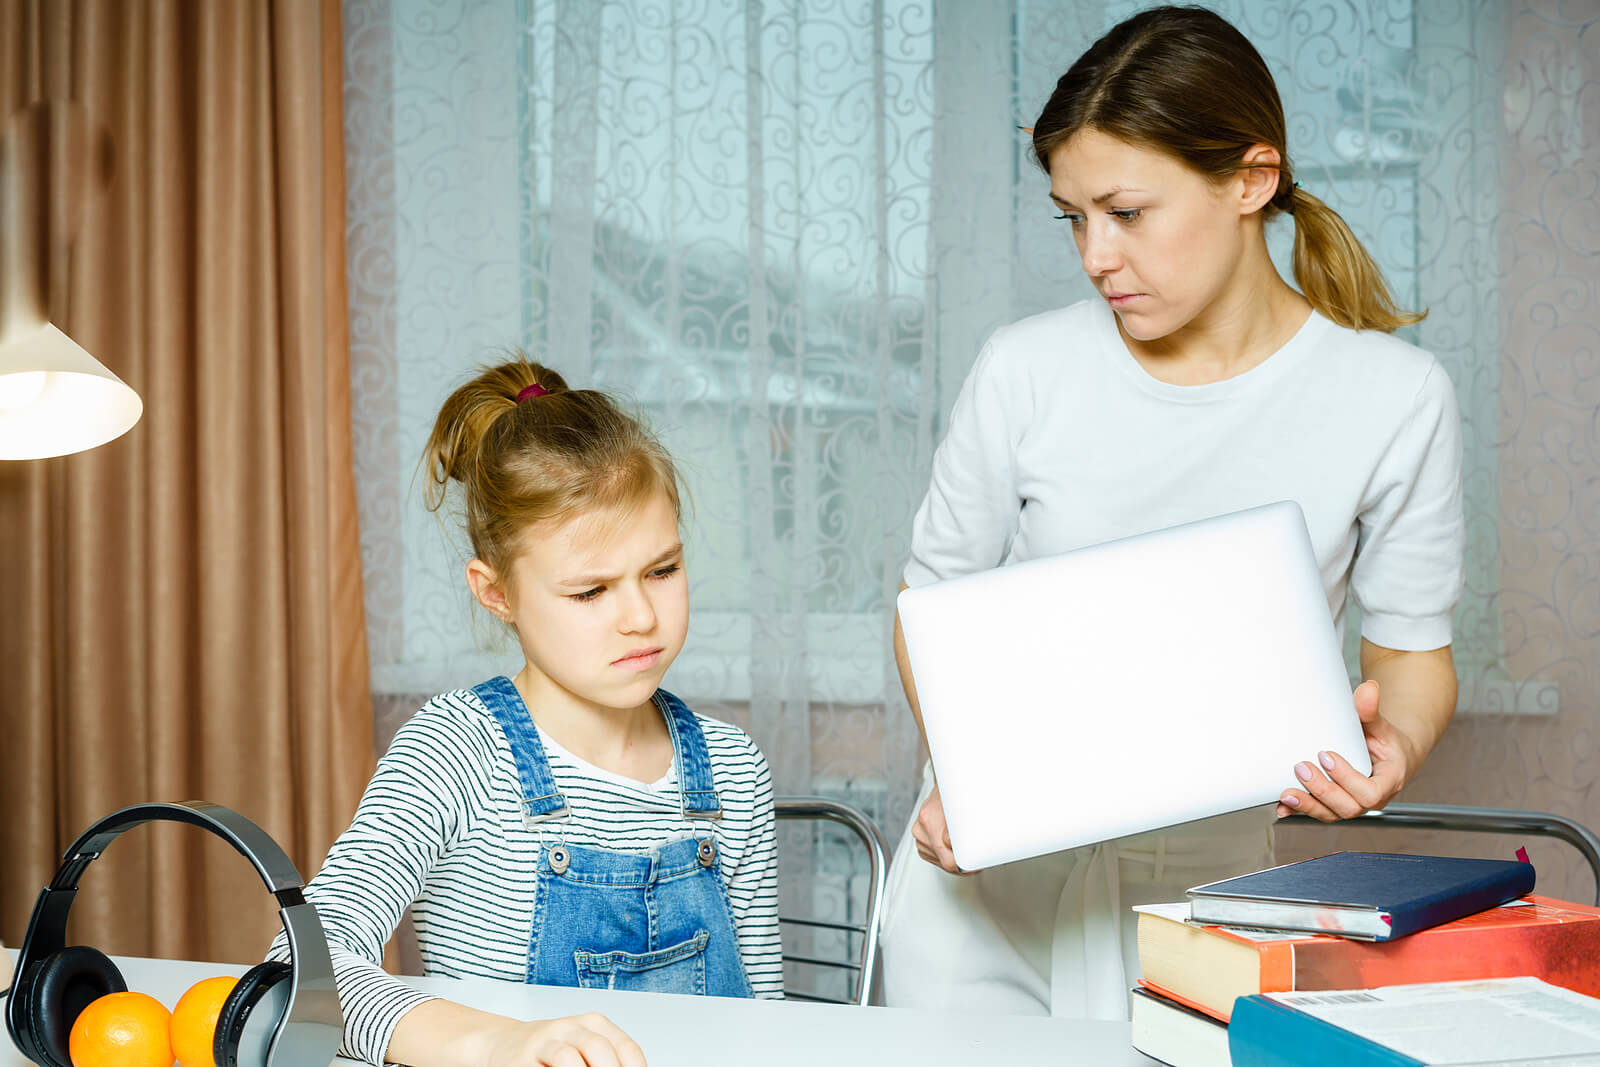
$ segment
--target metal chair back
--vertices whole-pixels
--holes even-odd
[[[1321,824],[1334,827],[1351,824],[1399,828],[1445,830],[1478,833],[1517,834],[1554,837],[1575,847],[1587,862],[1596,881],[1595,904],[1600,907],[1600,837],[1572,819],[1544,812],[1451,805],[1392,803],[1383,809],[1370,811],[1347,823]],[[1287,818],[1299,822],[1316,822],[1307,816],[1293,815]]]
[[[847,914],[843,920],[806,916],[779,915],[781,926],[842,934],[847,949],[846,958],[832,959],[806,954],[785,952],[784,961],[849,973],[851,994],[847,999],[803,991],[785,991],[789,999],[867,1005],[873,988],[888,847],[879,829],[864,812],[846,803],[814,796],[779,796],[774,802],[779,823],[800,820],[834,822],[852,831],[865,850],[868,869],[867,893],[858,915],[847,894]]]

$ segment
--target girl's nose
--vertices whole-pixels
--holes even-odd
[[[646,633],[654,629],[656,621],[656,614],[649,594],[641,588],[636,587],[629,592],[624,600],[622,617],[620,621],[623,632],[634,633]]]

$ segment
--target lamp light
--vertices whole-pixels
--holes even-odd
[[[142,415],[142,402],[137,393],[50,322],[11,333],[0,341],[0,460],[37,459],[83,451],[117,438],[131,428]]]

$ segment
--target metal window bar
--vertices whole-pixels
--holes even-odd
[[[867,1005],[871,993],[875,972],[880,920],[888,852],[886,841],[872,820],[863,812],[848,804],[826,798],[809,796],[782,796],[774,800],[778,820],[821,820],[835,822],[853,831],[863,846],[868,860],[868,889],[861,923],[854,923],[795,916],[779,916],[782,924],[843,932],[847,945],[859,938],[859,952],[854,959],[835,960],[785,953],[784,961],[853,972],[854,992],[849,1000],[801,992],[785,992],[788,999]]]
[[[1393,803],[1383,809],[1370,811],[1359,817],[1359,823],[1394,828],[1431,829],[1478,833],[1517,834],[1554,837],[1572,845],[1587,861],[1596,882],[1595,903],[1600,907],[1600,837],[1573,819],[1544,812],[1451,805]],[[1286,819],[1304,822],[1317,822],[1308,816],[1295,814]],[[1321,825],[1338,826],[1342,823],[1329,823]]]

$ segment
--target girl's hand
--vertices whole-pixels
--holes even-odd
[[[964,871],[959,868],[954,857],[939,789],[936,784],[920,810],[913,828],[913,835],[919,856],[924,860],[950,873],[957,874],[971,874],[976,872]]]
[[[511,1021],[488,1036],[482,1062],[492,1067],[645,1067],[645,1059],[639,1046],[606,1017],[596,1012],[553,1020]]]
[[[1295,765],[1295,775],[1301,780],[1303,788],[1285,790],[1275,811],[1280,818],[1296,811],[1327,823],[1353,817],[1384,806],[1399,792],[1420,761],[1413,752],[1410,740],[1379,712],[1379,683],[1369,679],[1355,689],[1353,698],[1362,726],[1372,767],[1371,777],[1362,775],[1337,753],[1325,752],[1318,755],[1320,767],[1307,761]]]

